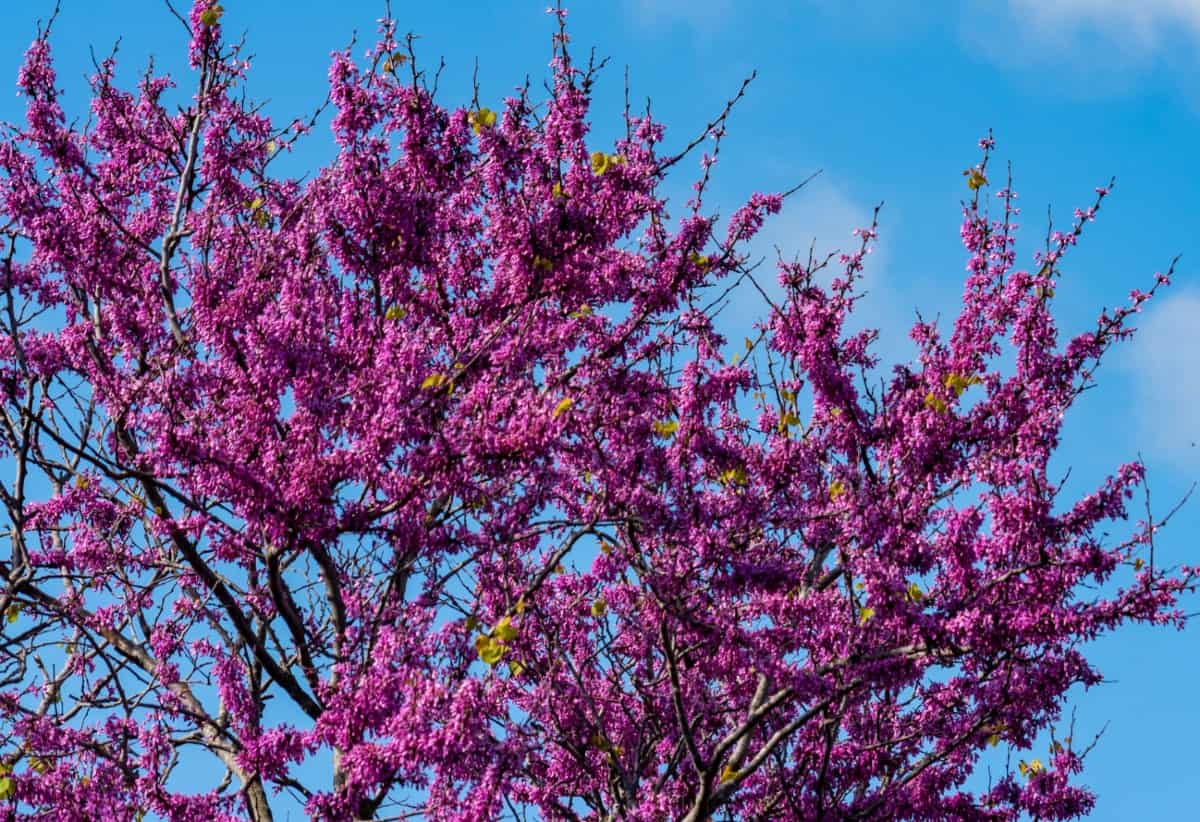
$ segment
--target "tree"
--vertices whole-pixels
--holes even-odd
[[[46,28],[28,51],[20,75],[28,121],[0,138],[4,297],[0,359],[9,544],[0,566],[6,641],[0,653],[0,792],[5,819],[270,819],[283,791],[318,818],[545,819],[1067,819],[1087,812],[1093,796],[1077,783],[1087,746],[1060,726],[1068,689],[1101,681],[1083,651],[1088,640],[1131,621],[1183,624],[1176,597],[1195,586],[1195,570],[1154,564],[1151,520],[1116,538],[1102,533],[1144,478],[1140,464],[1122,465],[1093,495],[1067,502],[1047,469],[1064,416],[1111,344],[1131,334],[1126,320],[1170,275],[1061,346],[1051,311],[1060,263],[1095,215],[1109,187],[1037,256],[1033,271],[1017,270],[1012,188],[992,189],[990,136],[967,175],[961,234],[968,258],[961,313],[948,333],[923,320],[912,328],[920,359],[880,378],[869,332],[844,332],[875,224],[851,254],[778,264],[783,299],[764,298],[764,318],[731,361],[713,321],[721,294],[758,285],[746,244],[787,195],[756,194],[723,224],[703,204],[712,157],[706,156],[693,199],[674,215],[660,192],[666,173],[705,141],[723,137],[728,106],[682,153],[663,152],[663,126],[627,110],[624,137],[611,146],[589,141],[588,100],[599,66],[573,61],[560,9],[547,99],[520,92],[499,106],[441,107],[411,45],[387,19],[365,65],[338,53],[329,75],[337,158],[303,182],[272,168],[309,126],[276,127],[242,95],[247,68],[214,0],[197,0],[187,20],[196,91],[184,111],[168,110],[169,79],[148,72],[132,92],[116,87],[111,57],[96,66],[88,122],[70,125],[60,104]],[[986,785],[977,772],[985,760],[999,766]]]

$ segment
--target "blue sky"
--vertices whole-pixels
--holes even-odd
[[[616,135],[626,65],[635,101],[651,97],[657,118],[668,125],[668,145],[681,145],[702,127],[753,69],[759,77],[732,116],[710,200],[726,215],[752,190],[783,190],[819,169],[822,175],[786,206],[759,244],[763,252],[842,248],[882,201],[880,246],[868,263],[864,320],[883,329],[882,353],[891,359],[906,354],[904,331],[916,308],[951,319],[965,273],[957,234],[964,168],[977,160],[976,140],[992,128],[1000,160],[1012,162],[1026,229],[1019,247],[1025,264],[1045,232],[1048,207],[1061,225],[1113,174],[1118,186],[1067,268],[1055,301],[1066,330],[1080,330],[1182,254],[1176,284],[1142,314],[1140,338],[1116,352],[1068,418],[1059,469],[1073,468],[1070,489],[1081,494],[1097,484],[1106,470],[1141,454],[1147,463],[1155,512],[1162,515],[1200,475],[1200,284],[1199,178],[1193,158],[1200,124],[1199,0],[1010,0],[908,3],[895,0],[581,0],[569,8],[575,52],[593,47],[612,62],[597,91],[596,134]],[[1096,644],[1093,655],[1112,682],[1075,700],[1080,737],[1108,728],[1091,757],[1085,780],[1100,793],[1094,820],[1177,819],[1193,817],[1194,740],[1200,737],[1200,713],[1192,696],[1200,669],[1200,627],[1191,633],[1136,628]],[[245,31],[254,62],[249,89],[281,122],[306,114],[323,101],[329,53],[359,34],[359,52],[372,37],[384,0],[224,0],[226,30]],[[443,103],[466,102],[477,58],[482,100],[499,100],[528,75],[538,82],[545,75],[551,28],[545,0],[439,3],[394,3],[403,30],[416,31],[426,62],[444,57]],[[103,55],[120,36],[122,76],[131,81],[152,53],[159,68],[182,69],[183,31],[160,0],[64,0],[54,39],[69,111],[83,112],[90,46]],[[0,72],[14,81],[19,59],[52,0],[34,0],[8,9],[0,34]],[[1158,542],[1158,557],[1198,563],[1199,498],[1180,513]],[[296,169],[322,162],[333,149],[321,130],[295,156]],[[0,95],[0,120],[20,119],[19,100]],[[726,321],[748,325],[754,307],[738,304]],[[684,195],[691,178],[678,175],[670,189]]]

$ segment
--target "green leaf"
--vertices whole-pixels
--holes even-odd
[[[214,4],[200,14],[200,22],[207,27],[211,27],[217,25],[224,11],[223,7],[218,4]]]

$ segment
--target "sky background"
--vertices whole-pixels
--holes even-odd
[[[1194,156],[1200,124],[1200,0],[1010,0],[906,3],[895,0],[583,0],[567,6],[575,54],[592,48],[611,61],[599,84],[593,116],[598,143],[619,132],[625,67],[635,103],[650,98],[656,118],[668,125],[667,148],[680,147],[701,130],[752,70],[759,75],[731,118],[708,202],[727,215],[753,190],[785,190],[819,169],[821,175],[788,203],[757,244],[764,255],[850,248],[852,229],[869,223],[872,207],[882,202],[879,249],[868,259],[861,323],[881,328],[880,354],[891,361],[912,351],[904,336],[915,310],[953,320],[966,262],[958,238],[964,169],[978,160],[977,140],[991,129],[998,143],[995,170],[1011,161],[1025,231],[1018,246],[1021,266],[1029,266],[1052,214],[1059,228],[1070,224],[1072,208],[1090,205],[1095,187],[1116,176],[1116,190],[1067,263],[1054,302],[1065,333],[1081,331],[1182,254],[1174,285],[1143,312],[1137,340],[1112,352],[1098,379],[1068,416],[1056,476],[1071,468],[1067,491],[1075,497],[1096,488],[1109,470],[1141,455],[1147,466],[1154,514],[1164,515],[1200,476],[1200,234],[1197,217],[1200,187]],[[1200,669],[1200,625],[1190,633],[1135,627],[1094,644],[1091,656],[1111,682],[1074,698],[1078,739],[1107,729],[1088,761],[1085,781],[1099,793],[1096,820],[1196,818],[1194,750],[1200,724],[1195,695]],[[371,43],[385,0],[224,0],[226,35],[244,31],[254,62],[248,89],[281,124],[306,115],[324,101],[329,54],[358,36],[357,55]],[[427,65],[445,58],[440,100],[451,107],[469,102],[472,73],[478,60],[481,101],[494,107],[529,75],[536,87],[546,75],[552,26],[543,1],[394,3],[401,29],[419,34],[418,52]],[[184,70],[186,34],[161,0],[63,0],[53,40],[69,113],[84,115],[91,50],[106,55],[119,38],[123,81],[132,82],[152,54],[159,69]],[[19,62],[52,0],[33,0],[7,9],[0,35],[0,73],[14,83]],[[1159,562],[1200,564],[1200,501],[1197,497],[1179,513],[1156,543]],[[315,167],[333,154],[326,127],[321,127],[290,159],[293,172]],[[724,320],[737,344],[757,314],[757,305],[737,303]],[[697,168],[691,164],[667,184],[682,202]],[[20,100],[0,94],[0,120],[20,120]]]

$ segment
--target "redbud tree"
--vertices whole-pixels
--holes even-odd
[[[244,93],[248,64],[223,33],[232,16],[211,0],[197,0],[187,17],[191,74],[182,109],[168,105],[174,81],[149,71],[130,90],[117,86],[113,58],[96,63],[87,117],[71,121],[61,106],[47,29],[28,50],[18,78],[27,118],[0,136],[0,387],[7,543],[0,550],[0,816],[5,819],[271,819],[285,806],[321,819],[1069,819],[1087,813],[1094,797],[1079,781],[1089,740],[1071,739],[1062,714],[1070,689],[1099,683],[1086,643],[1131,621],[1183,624],[1177,597],[1194,586],[1195,571],[1153,562],[1151,520],[1106,536],[1144,476],[1140,464],[1122,465],[1091,495],[1065,500],[1048,469],[1066,412],[1138,308],[1167,278],[1064,342],[1050,313],[1061,262],[1096,213],[1108,187],[1023,270],[1016,263],[1013,191],[996,179],[990,137],[966,175],[961,230],[967,273],[958,319],[912,326],[918,358],[880,377],[871,333],[844,329],[877,227],[861,228],[851,254],[778,264],[778,289],[759,289],[748,242],[788,195],[756,194],[724,220],[703,202],[714,154],[703,157],[693,199],[673,209],[662,192],[668,171],[724,134],[726,110],[682,151],[665,151],[662,125],[627,108],[615,143],[589,135],[589,105],[599,66],[573,60],[559,8],[547,91],[448,109],[390,19],[369,54],[335,53],[328,75],[336,158],[298,180],[276,170],[308,127],[274,125]],[[761,295],[761,320],[734,357],[715,326],[715,307],[730,289]]]

